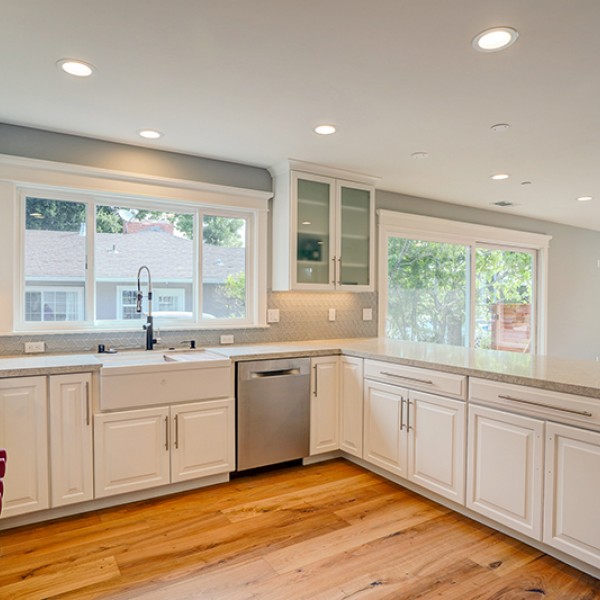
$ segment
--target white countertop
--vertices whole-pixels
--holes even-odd
[[[406,342],[384,338],[355,338],[293,342],[268,343],[234,346],[218,346],[210,349],[235,361],[280,358],[291,356],[321,356],[329,354],[343,354],[438,370],[551,390],[600,398],[600,362],[575,360],[490,350],[477,350],[454,346],[415,342]],[[101,370],[101,361],[91,354],[72,354],[68,355],[44,355],[4,358],[0,358],[0,377],[31,376]]]

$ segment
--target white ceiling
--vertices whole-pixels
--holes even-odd
[[[600,230],[600,0],[51,0],[1,0],[0,5],[0,121],[268,167],[288,157],[381,176],[380,189],[540,218]],[[502,25],[515,27],[521,35],[515,44],[501,53],[474,52],[470,40],[485,28]],[[84,80],[63,74],[54,63],[63,57],[85,59],[98,69],[93,77]],[[143,127],[157,128],[166,134],[159,141],[145,142],[135,132]],[[338,125],[339,133],[328,137],[315,135],[312,128],[322,122]],[[512,174],[507,181],[494,182],[488,177],[498,171]],[[509,130],[496,134],[489,128],[496,123],[510,123]],[[409,156],[416,151],[428,151],[429,159],[415,160]],[[490,203],[505,200],[516,204],[500,210]],[[595,197],[591,202],[576,202],[582,194]]]

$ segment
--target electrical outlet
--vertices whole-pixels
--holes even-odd
[[[335,321],[336,319],[336,309],[334,308],[329,308],[328,315],[328,320],[331,321]]]
[[[221,335],[220,338],[220,343],[223,344],[233,344],[234,342],[234,336],[232,335]]]
[[[24,349],[25,353],[41,353],[45,352],[45,341],[40,341],[38,342],[25,342]]]
[[[363,321],[371,321],[373,318],[373,313],[372,308],[363,308],[363,316],[362,314]]]
[[[267,322],[270,323],[278,323],[280,320],[280,313],[279,309],[268,309],[267,312]]]

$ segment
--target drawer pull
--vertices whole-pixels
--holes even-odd
[[[591,412],[564,408],[554,406],[549,404],[527,400],[517,398],[507,395],[500,395],[499,393],[498,398],[520,403],[532,405],[541,407],[548,408],[559,411],[589,417],[593,416]]]
[[[434,382],[430,380],[426,380],[407,376],[400,375],[395,373],[387,372],[380,371],[380,375],[382,375],[394,377],[402,379],[420,383],[424,384],[433,385]]]

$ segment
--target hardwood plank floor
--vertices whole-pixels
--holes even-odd
[[[600,582],[544,554],[406,490],[342,459],[305,467],[291,467],[240,478],[218,486],[27,527],[0,532],[0,600],[78,599],[151,600],[408,600],[440,598],[458,600],[600,600]]]

